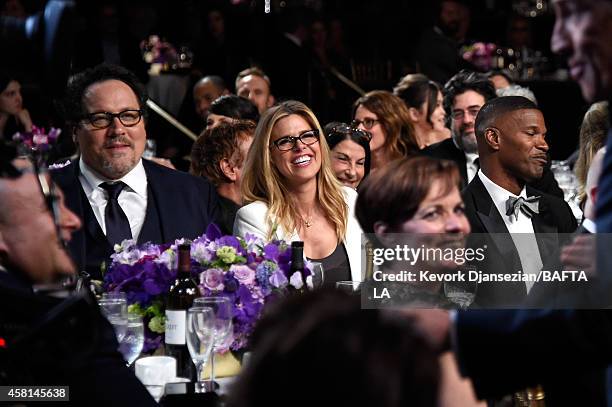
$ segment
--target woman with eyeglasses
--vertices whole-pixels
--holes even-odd
[[[348,280],[361,281],[360,248],[361,230],[353,214],[353,209],[357,194],[352,188],[340,186],[331,167],[329,148],[318,121],[310,109],[301,102],[287,101],[267,110],[260,119],[243,171],[242,189],[245,205],[237,213],[233,233],[243,236],[250,233],[267,240],[304,241],[304,253],[309,260],[322,262],[325,273],[325,285],[334,285],[336,281]]]
[[[398,84],[393,90],[394,94],[402,99],[408,108],[409,117],[414,129],[414,133],[420,149],[441,141],[450,137],[450,131],[445,124],[445,119],[446,115],[443,105],[443,96],[440,88],[438,84],[428,79],[425,75],[419,74],[409,74],[402,78]]]
[[[387,91],[376,90],[367,93],[356,101],[353,106],[353,121],[351,126],[372,133],[372,138],[370,142],[371,158],[371,172],[381,168],[393,160],[417,154],[419,150],[406,106],[400,98]]]
[[[356,189],[360,183],[370,172],[370,164],[371,156],[369,143],[371,139],[371,133],[358,129],[353,128],[344,123],[338,122],[331,122],[326,125],[324,130],[326,135],[327,141],[331,151],[331,166],[337,178],[342,184],[351,188]]]

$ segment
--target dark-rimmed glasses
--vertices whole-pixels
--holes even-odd
[[[319,131],[316,129],[303,132],[297,136],[285,136],[278,139],[272,142],[280,151],[287,151],[291,150],[295,147],[298,140],[305,145],[310,145],[314,144],[319,141]]]
[[[467,112],[471,117],[476,118],[481,108],[482,107],[474,107],[468,109],[464,111],[464,110],[457,109],[452,111],[451,115],[454,120],[460,120],[464,118]]]
[[[364,138],[369,142],[372,138],[372,134],[368,131],[345,125],[340,125],[332,128],[329,134],[331,136],[336,133]]]
[[[363,124],[363,127],[367,130],[369,130],[373,128],[376,123],[380,122],[378,119],[366,118],[363,120],[359,120],[355,119],[351,122],[350,127],[357,129],[360,124]]]
[[[137,125],[141,120],[143,114],[142,110],[135,110],[131,109],[129,110],[125,110],[118,113],[104,112],[97,112],[86,115],[83,120],[90,123],[94,128],[101,129],[108,128],[117,117],[123,126],[130,127]]]

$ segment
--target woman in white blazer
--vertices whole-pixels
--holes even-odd
[[[323,263],[326,285],[342,280],[362,281],[361,258],[361,229],[354,216],[354,206],[357,194],[352,188],[340,186],[330,166],[329,149],[319,123],[312,111],[300,101],[286,101],[266,111],[260,120],[243,170],[242,189],[245,205],[237,213],[234,225],[234,234],[243,236],[248,232],[266,240],[279,239],[289,242],[299,240],[303,241],[306,258]]]

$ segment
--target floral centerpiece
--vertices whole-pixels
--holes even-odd
[[[470,45],[462,47],[461,52],[462,58],[470,63],[482,71],[488,71],[496,66],[495,62],[497,47],[494,43],[490,43],[477,42]]]
[[[225,296],[231,300],[233,316],[233,341],[229,347],[233,351],[239,351],[247,347],[249,338],[265,304],[294,291],[300,291],[312,286],[312,265],[307,261],[305,273],[297,272],[290,276],[291,256],[291,247],[282,241],[267,242],[248,234],[244,237],[222,236],[216,225],[211,225],[205,234],[191,242],[192,275],[199,283],[200,292],[204,296]],[[177,246],[187,241],[180,239],[171,244],[158,245],[149,243],[139,246],[132,240],[124,240],[121,245],[116,245],[110,266],[104,277],[103,287],[104,291],[121,291],[126,293],[129,311],[142,315],[145,322],[145,337],[144,352],[151,352],[163,345],[165,326],[165,312],[164,299],[177,275]]]
[[[156,35],[151,35],[146,39],[141,42],[140,47],[142,54],[143,60],[150,65],[152,72],[156,74],[162,71],[167,71],[183,69],[188,69],[192,66],[193,53],[185,46],[179,48],[178,51],[174,45]]]
[[[61,133],[61,130],[57,128],[50,128],[48,134],[44,128],[33,125],[31,132],[18,132],[14,134],[12,138],[14,142],[18,144],[18,150],[19,154],[30,156],[38,162],[36,163],[40,166],[44,165],[49,152],[57,141]]]

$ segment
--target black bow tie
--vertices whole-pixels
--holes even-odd
[[[514,215],[516,221],[518,220],[519,212],[523,212],[529,219],[535,214],[539,214],[539,202],[540,196],[534,196],[527,198],[510,196],[506,202],[506,215],[510,216]]]

